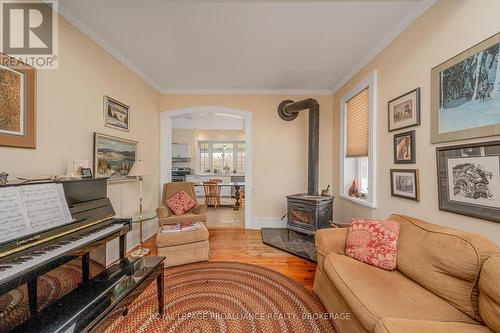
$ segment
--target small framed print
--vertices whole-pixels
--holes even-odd
[[[389,132],[420,125],[420,88],[417,88],[396,98],[388,102],[388,128]]]
[[[81,168],[81,174],[82,178],[92,178],[92,169],[90,168]]]
[[[488,142],[442,147],[436,149],[437,156],[439,209],[446,211],[496,222],[500,222],[500,141]]]
[[[391,185],[391,196],[412,200],[419,202],[420,199],[419,194],[419,173],[418,169],[390,169]]]
[[[105,126],[128,132],[130,127],[130,107],[118,101],[107,96],[104,96],[104,118]]]
[[[394,135],[394,164],[416,164],[416,153],[415,130],[411,131],[405,132]]]

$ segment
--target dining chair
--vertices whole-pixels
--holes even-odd
[[[218,206],[220,207],[221,206],[220,195],[222,191],[222,186],[220,185],[218,185],[224,181],[221,179],[209,179],[208,182],[212,182],[217,184],[219,188],[219,193],[217,198],[218,202]]]
[[[213,205],[215,209],[215,211],[219,205],[220,207],[220,186],[215,182],[208,181],[203,183],[205,195],[205,202],[206,206]]]

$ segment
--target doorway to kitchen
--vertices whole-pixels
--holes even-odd
[[[194,183],[198,202],[204,203],[211,194],[204,183],[217,182],[218,198],[208,198],[207,224],[208,228],[252,228],[251,212],[252,196],[251,190],[252,178],[251,147],[252,113],[237,109],[214,106],[194,107],[162,112],[160,117],[161,131],[161,177],[162,183],[173,181],[189,181]]]

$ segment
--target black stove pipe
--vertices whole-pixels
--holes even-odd
[[[315,99],[310,98],[295,102],[291,100],[286,100],[280,103],[278,107],[278,113],[281,119],[288,121],[292,121],[298,116],[299,112],[308,109],[309,111],[308,147],[308,195],[318,195],[319,155],[319,104]]]

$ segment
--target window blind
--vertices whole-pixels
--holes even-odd
[[[363,157],[368,156],[368,145],[369,123],[369,110],[368,87],[347,101],[345,106],[346,114],[346,157]]]

